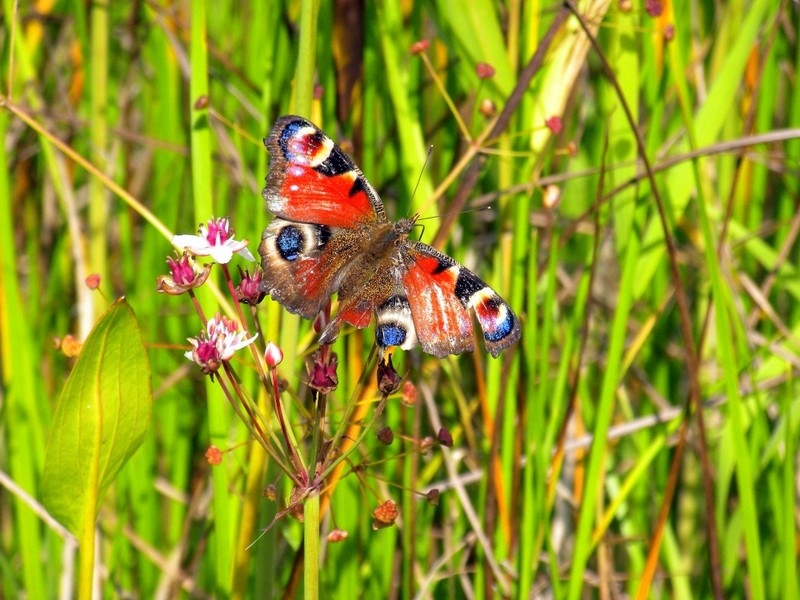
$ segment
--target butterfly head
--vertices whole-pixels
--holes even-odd
[[[391,230],[391,234],[395,240],[396,245],[403,243],[415,226],[420,215],[416,214],[411,217],[401,219],[393,224]]]

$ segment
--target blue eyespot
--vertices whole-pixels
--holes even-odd
[[[406,341],[406,329],[398,324],[394,323],[387,323],[376,326],[376,341],[378,346],[382,348],[393,346],[400,346]]]
[[[497,322],[491,330],[484,331],[484,338],[490,342],[499,342],[513,332],[515,319],[510,311],[506,311],[506,318],[501,322]]]
[[[303,232],[297,227],[292,225],[288,225],[281,229],[276,238],[276,246],[282,258],[288,261],[295,261],[300,255],[304,245],[304,239]]]
[[[309,124],[303,120],[298,119],[288,123],[280,134],[279,145],[283,153],[287,160],[291,161],[295,159],[298,154],[291,149],[290,143],[298,134],[301,129],[308,126]]]

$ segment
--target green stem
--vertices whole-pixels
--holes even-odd
[[[107,2],[103,1],[92,2],[91,17],[91,72],[90,111],[90,134],[92,146],[90,157],[100,171],[109,172],[107,160],[108,116],[107,106],[108,98],[108,29],[109,23]],[[104,289],[109,290],[107,259],[107,233],[110,228],[108,221],[109,216],[109,201],[106,189],[102,181],[96,178],[89,179],[90,261],[89,268],[100,275]],[[98,312],[99,306],[95,311],[98,318],[102,310]]]
[[[298,52],[298,60],[295,73],[295,87],[294,110],[301,115],[310,116],[313,97],[317,33],[317,19],[319,7],[319,0],[305,0],[301,3],[300,16],[300,36]]]
[[[319,596],[319,571],[320,497],[318,490],[316,490],[307,497],[304,503],[304,546],[305,550],[304,563],[304,600],[316,600]]]
[[[79,556],[78,600],[92,600],[94,567],[94,557],[95,551],[94,544],[95,534],[94,529],[95,521],[92,519],[84,519],[84,526],[80,536],[78,557]]]
[[[367,424],[361,428],[360,433],[351,446],[348,451],[344,452],[339,456],[328,464],[323,472],[319,475],[318,480],[323,481],[332,473],[339,463],[348,459],[351,454],[360,446],[366,436],[373,428],[377,420],[382,413],[386,403],[387,397],[384,393]],[[335,438],[337,441],[332,447],[338,447],[338,442],[342,438]]]

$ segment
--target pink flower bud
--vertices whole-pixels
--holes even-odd
[[[271,341],[266,346],[265,356],[265,360],[267,364],[270,368],[275,368],[282,362],[283,358],[283,353],[279,346],[278,346]]]

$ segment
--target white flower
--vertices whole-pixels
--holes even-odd
[[[172,240],[173,245],[190,253],[197,256],[211,256],[216,263],[227,264],[235,253],[252,262],[256,260],[247,248],[248,240],[236,241],[233,237],[234,232],[230,225],[230,221],[228,217],[209,220],[206,225],[201,225],[198,235],[175,235]]]

